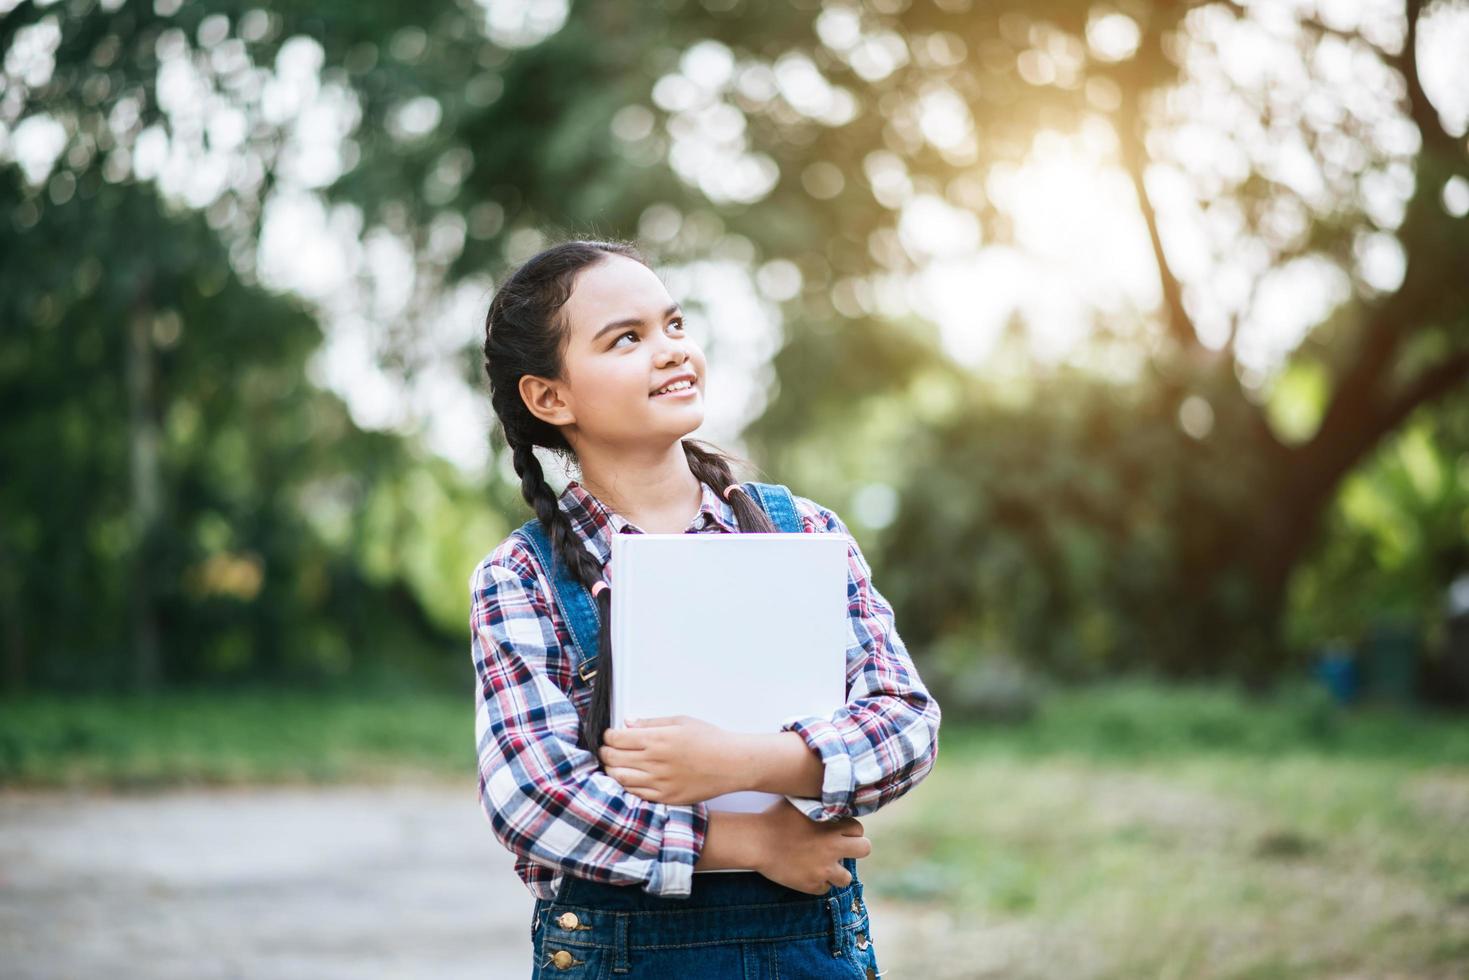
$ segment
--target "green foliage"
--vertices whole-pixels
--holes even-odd
[[[1252,487],[1265,479],[1248,452],[1257,433],[1226,417],[1202,441],[1186,434],[1147,389],[1117,386],[1067,368],[1029,377],[1024,390],[999,392],[936,368],[924,371],[890,359],[889,384],[939,389],[952,395],[936,414],[901,414],[888,407],[879,424],[853,413],[805,430],[790,451],[791,466],[821,466],[832,457],[822,441],[852,448],[858,473],[895,487],[901,505],[890,524],[866,534],[853,522],[876,569],[879,588],[900,613],[899,627],[909,646],[937,667],[1005,655],[1062,676],[1093,677],[1148,665],[1173,673],[1223,672],[1245,666],[1258,652],[1241,645],[1242,634],[1217,627],[1248,620],[1259,604],[1244,566]],[[778,429],[782,410],[778,402],[759,430]],[[845,496],[831,498],[847,513]]]
[[[1327,369],[1321,363],[1303,358],[1291,363],[1273,383],[1266,407],[1269,419],[1275,432],[1285,441],[1295,444],[1306,442],[1316,432],[1328,402],[1330,378]]]
[[[1245,390],[1232,355],[1200,345],[1188,304],[1098,322],[1076,365],[1123,350],[1142,369],[1126,384],[1024,362],[1005,378],[1025,325],[1019,319],[985,370],[963,370],[944,353],[932,324],[890,310],[880,287],[921,265],[929,242],[901,230],[902,196],[924,194],[972,216],[986,245],[1014,241],[998,180],[1029,159],[1039,131],[1074,132],[1103,120],[1134,177],[1173,139],[1164,90],[1187,78],[1202,16],[1253,18],[1212,4],[1134,5],[1111,12],[1137,29],[1136,51],[1102,57],[1089,37],[1102,8],[1073,1],[858,5],[776,4],[744,17],[716,4],[570,4],[564,25],[533,41],[498,36],[483,6],[79,3],[19,3],[0,22],[0,52],[40,25],[57,31],[52,70],[8,69],[4,125],[48,115],[65,137],[52,174],[33,188],[8,164],[0,176],[0,582],[5,686],[337,678],[378,657],[463,672],[467,572],[524,512],[499,473],[474,487],[402,435],[365,432],[305,375],[322,334],[307,305],[263,290],[254,275],[261,215],[277,188],[313,191],[413,250],[415,303],[468,276],[495,278],[553,234],[642,237],[654,261],[786,259],[800,271],[767,411],[746,436],[764,475],[839,509],[862,540],[914,652],[950,670],[996,653],[1076,678],[1145,665],[1173,674],[1278,672],[1321,636],[1351,633],[1375,610],[1423,618],[1464,557],[1463,432],[1405,439],[1391,459],[1340,482],[1400,420],[1394,396],[1440,397],[1454,385],[1420,386],[1465,350],[1462,256],[1469,224],[1445,216],[1440,189],[1465,172],[1461,141],[1444,139],[1420,100],[1397,121],[1420,126],[1421,153],[1374,144],[1351,120],[1317,134],[1315,116],[1236,119],[1213,132],[1244,165],[1209,177],[1198,206],[1243,224],[1237,246],[1275,272],[1298,260],[1331,260],[1347,271],[1361,233],[1384,234],[1358,187],[1325,180],[1327,207],[1304,199],[1237,139],[1257,127],[1363,159],[1355,172],[1418,174],[1398,236],[1411,272],[1398,293],[1330,310],[1268,393]],[[226,187],[193,208],[157,194],[140,143],[201,152],[224,137],[169,110],[164,71],[186,65],[242,118]],[[340,144],[342,172],[303,177],[292,141],[300,119],[273,102],[271,70],[320,56],[319,78],[353,122]],[[722,135],[747,164],[779,174],[764,196],[748,201],[720,194],[732,166],[689,166],[688,137]],[[954,92],[966,107],[975,140],[929,139],[917,102],[932,91]],[[386,360],[406,360],[427,314],[414,308],[383,329],[400,338]],[[896,43],[905,54],[881,72],[860,58]],[[801,97],[801,76],[832,99],[824,111]],[[1293,587],[1287,631],[1279,629],[1292,571],[1309,559]],[[1339,32],[1305,25],[1301,50]],[[1371,343],[1388,335],[1403,342],[1374,361]],[[473,341],[465,337],[466,376],[479,377]]]
[[[42,687],[110,688],[138,680],[128,625],[141,613],[160,621],[160,678],[183,683],[256,675],[301,681],[337,676],[376,656],[409,662],[464,628],[468,593],[441,590],[435,561],[472,567],[478,542],[455,537],[460,516],[471,506],[469,489],[455,486],[445,466],[429,467],[398,437],[359,431],[337,399],[305,383],[304,362],[320,341],[319,327],[296,303],[246,284],[232,271],[223,246],[198,214],[173,214],[142,186],[102,184],[62,205],[49,205],[23,239],[5,238],[0,277],[0,317],[32,327],[0,334],[0,388],[6,425],[0,431],[0,456],[14,462],[0,488],[0,532],[10,680]],[[155,520],[140,517],[140,480],[157,479]],[[126,249],[93,249],[93,237],[125,230],[137,243]],[[11,214],[25,202],[9,170],[0,210]],[[141,389],[128,387],[138,357],[150,364]],[[492,535],[499,525],[482,518],[471,530]],[[129,344],[142,334],[142,354]]]
[[[1436,411],[1420,411],[1360,469],[1348,477],[1325,519],[1320,549],[1305,563],[1292,584],[1291,614],[1286,631],[1293,644],[1305,646],[1333,639],[1355,644],[1376,622],[1391,621],[1411,624],[1433,648],[1444,639],[1446,587],[1469,563],[1469,408],[1451,403]]]

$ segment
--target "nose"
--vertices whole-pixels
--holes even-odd
[[[673,340],[659,351],[658,362],[660,366],[666,366],[680,364],[687,360],[690,355],[685,342],[680,340]]]

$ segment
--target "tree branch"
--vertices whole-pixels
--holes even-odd
[[[1122,161],[1134,188],[1139,208],[1148,230],[1151,246],[1157,267],[1169,332],[1185,351],[1201,347],[1197,331],[1182,302],[1181,286],[1168,261],[1160,235],[1156,213],[1146,189],[1144,177],[1147,159],[1143,143],[1144,126],[1140,105],[1143,94],[1139,85],[1123,85],[1123,105],[1119,113],[1118,135]]]
[[[1418,326],[1428,304],[1426,290],[1412,288],[1413,265],[1410,260],[1410,273],[1402,288],[1375,311],[1361,331],[1361,344],[1332,394],[1316,433],[1303,449],[1308,454],[1319,458],[1354,457],[1360,454],[1359,446],[1365,441],[1359,430],[1364,407],[1370,404],[1402,338]]]
[[[1424,144],[1439,151],[1455,152],[1458,148],[1458,141],[1444,130],[1436,109],[1428,98],[1422,86],[1418,68],[1416,44],[1423,0],[1405,0],[1406,35],[1401,50],[1394,52],[1385,50],[1357,32],[1334,28],[1313,17],[1302,17],[1299,23],[1319,37],[1334,37],[1347,42],[1360,42],[1379,52],[1387,63],[1397,69],[1404,77],[1408,94],[1408,114],[1420,131]],[[1216,0],[1239,17],[1244,19],[1250,16],[1250,8],[1234,0]]]
[[[1469,348],[1455,352],[1439,363],[1423,371],[1410,383],[1403,387],[1372,415],[1367,434],[1372,439],[1392,431],[1418,406],[1431,402],[1469,378]]]
[[[1418,68],[1416,45],[1422,0],[1405,0],[1407,31],[1402,51],[1389,60],[1403,75],[1407,86],[1409,115],[1419,130],[1425,147],[1446,154],[1458,152],[1458,142],[1445,131],[1436,109],[1428,98],[1422,86]]]
[[[1330,26],[1313,17],[1302,17],[1299,22],[1304,26],[1308,27],[1319,35],[1334,37],[1344,41],[1360,41],[1381,52],[1381,48],[1357,32],[1338,29]],[[1239,18],[1244,19],[1250,16],[1250,10],[1245,4],[1228,0],[1216,0],[1230,10]]]

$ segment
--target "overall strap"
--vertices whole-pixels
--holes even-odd
[[[586,681],[598,654],[600,619],[596,604],[588,589],[573,577],[569,566],[557,559],[554,548],[539,518],[533,518],[518,529],[531,545],[542,568],[547,570],[555,593],[555,601],[565,620],[579,654],[579,672]]]
[[[789,489],[783,485],[748,481],[743,484],[750,492],[752,496],[782,532],[799,533],[803,532],[803,524]]]

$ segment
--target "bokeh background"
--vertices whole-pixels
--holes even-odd
[[[843,515],[867,555],[917,665],[946,711],[939,764],[917,791],[870,819],[873,937],[887,976],[1460,977],[1469,966],[1469,138],[1469,5],[1462,0],[697,2],[573,3],[562,0],[262,4],[205,0],[0,0],[0,817],[0,950],[28,977],[127,963],[130,975],[524,975],[530,902],[476,808],[467,576],[528,513],[496,429],[480,367],[483,315],[498,280],[545,245],[569,235],[634,239],[652,259],[710,360],[705,437]]]

